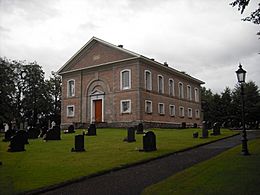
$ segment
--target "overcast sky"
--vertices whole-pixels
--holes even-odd
[[[250,5],[242,16],[236,9],[228,5],[232,0],[138,0],[0,0],[0,56],[16,60],[37,61],[49,77],[51,71],[56,71],[93,36],[117,45],[122,44],[125,48],[155,60],[162,63],[167,61],[170,66],[180,71],[184,71],[192,76],[202,80],[206,83],[204,86],[211,89],[215,92],[222,92],[227,85],[232,89],[237,82],[235,72],[240,61],[247,72],[247,81],[253,80],[260,88],[260,41],[256,35],[259,30],[259,25],[241,21],[241,19],[257,8],[258,0],[251,0]]]

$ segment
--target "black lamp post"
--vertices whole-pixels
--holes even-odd
[[[247,143],[247,136],[245,126],[245,121],[244,104],[244,86],[246,74],[246,71],[243,69],[241,64],[239,64],[239,68],[236,72],[238,81],[240,84],[241,88],[241,92],[242,108],[242,127],[243,125],[242,134],[242,140],[241,138],[242,144],[242,154],[245,155],[249,155]]]

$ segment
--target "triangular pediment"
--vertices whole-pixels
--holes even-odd
[[[99,95],[103,95],[105,93],[103,91],[96,89],[95,90],[91,92],[90,96]]]
[[[104,41],[95,37],[93,37],[90,41],[81,48],[76,54],[71,57],[57,73],[61,74],[65,72],[81,69],[82,69],[96,65],[100,65],[104,64],[118,61],[128,59],[135,57],[140,57],[140,55],[125,49],[121,46],[117,46]]]

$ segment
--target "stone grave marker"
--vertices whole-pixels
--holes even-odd
[[[8,150],[8,152],[16,152],[25,151],[25,144],[29,142],[28,141],[27,132],[23,131],[19,131],[11,138],[10,143]]]
[[[128,128],[127,129],[127,136],[124,140],[124,141],[129,142],[135,142],[136,141],[135,138],[135,131],[134,127],[130,127]]]
[[[6,142],[10,141],[12,136],[16,135],[15,134],[15,131],[11,130],[13,129],[8,129],[5,133],[5,135],[3,141]]]
[[[181,127],[182,129],[186,129],[186,122],[182,122]]]
[[[200,138],[208,138],[208,134],[207,123],[208,122],[204,121],[202,123],[202,137]]]
[[[84,135],[76,135],[75,138],[75,143],[74,141],[75,148],[72,148],[71,151],[74,152],[80,152],[85,151],[84,144]]]
[[[143,137],[143,150],[140,151],[143,151],[148,152],[157,150],[156,145],[156,137],[154,133],[155,132],[149,131],[145,133]]]
[[[220,135],[220,124],[217,122],[216,121],[213,125],[213,133],[210,135]]]
[[[65,135],[67,133],[74,133],[75,131],[74,125],[70,125],[67,130],[64,130]]]
[[[48,129],[46,126],[43,126],[41,129],[41,131],[38,137],[40,138],[44,138],[42,137],[47,133]]]
[[[143,132],[144,128],[142,123],[139,123],[137,127],[136,135],[137,134],[144,134],[144,130]]]
[[[96,126],[93,122],[92,125],[91,123],[88,129],[88,133],[85,135],[90,136],[95,136],[96,134]]]
[[[45,135],[44,134],[43,139],[47,141],[48,140],[61,140],[60,134],[61,135],[60,131],[60,127],[58,126],[54,126],[53,128],[49,129]]]
[[[198,132],[194,132],[193,134],[193,138],[198,138],[199,134]]]
[[[194,123],[193,126],[193,128],[197,128],[198,127],[197,123]]]
[[[40,134],[40,130],[34,127],[31,127],[27,130],[28,136],[29,139],[34,139],[38,138],[39,134]]]

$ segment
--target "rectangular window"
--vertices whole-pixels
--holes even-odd
[[[192,95],[191,86],[189,85],[187,85],[187,98],[188,100],[192,100]]]
[[[74,117],[75,113],[75,106],[73,105],[68,105],[67,108],[67,117]]]
[[[194,98],[196,102],[199,102],[199,92],[198,88],[195,88],[194,91]]]
[[[145,89],[148,90],[152,90],[152,79],[151,72],[149,70],[145,70]]]
[[[67,84],[67,95],[68,97],[72,97],[75,96],[75,80],[69,80]]]
[[[169,79],[169,94],[170,96],[174,96],[174,80],[173,79]]]
[[[184,117],[184,107],[180,106],[179,109],[179,115],[180,117]]]
[[[158,106],[158,112],[160,115],[164,115],[165,114],[164,105],[163,103],[159,103]]]
[[[121,113],[131,113],[131,100],[121,100]]]
[[[162,75],[158,75],[158,92],[159,94],[163,94],[164,92],[164,83],[163,76]]]
[[[179,98],[184,98],[183,85],[183,83],[179,82],[179,86],[178,84],[179,90]]]
[[[188,117],[191,118],[192,118],[192,108],[188,108]]]
[[[148,113],[152,113],[152,101],[146,100],[145,101],[145,112]]]
[[[131,70],[127,69],[122,71],[121,70],[120,76],[121,82],[120,80],[121,90],[130,89],[131,87]]]
[[[173,105],[169,105],[169,112],[170,116],[175,116],[175,106]]]
[[[200,118],[200,111],[201,110],[197,109],[195,111],[195,116],[196,118]]]

